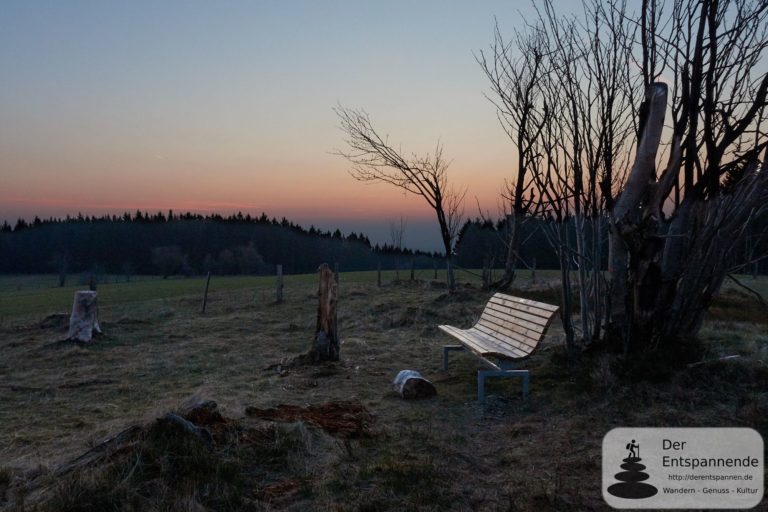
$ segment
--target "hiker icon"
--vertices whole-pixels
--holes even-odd
[[[637,444],[636,443],[634,439],[631,442],[626,445],[626,449],[630,451],[629,452],[628,458],[639,458],[639,445]]]
[[[607,488],[607,492],[617,497],[628,499],[641,499],[648,498],[657,494],[658,488],[644,482],[649,479],[649,474],[644,472],[647,467],[639,462],[643,459],[640,458],[639,444],[632,438],[631,442],[626,444],[626,448],[629,452],[628,456],[621,461],[624,463],[620,466],[624,471],[618,473],[613,477],[620,482],[612,485]]]

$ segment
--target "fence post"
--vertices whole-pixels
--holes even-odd
[[[201,313],[205,313],[206,309],[207,302],[207,298],[209,287],[210,280],[211,276],[210,270],[207,274],[206,283],[205,283],[203,299],[202,304]]]
[[[277,264],[276,267],[277,276],[276,293],[276,302],[280,304],[283,300],[283,290],[284,286],[283,277],[283,268],[281,264]]]

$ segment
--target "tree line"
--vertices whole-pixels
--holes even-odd
[[[307,229],[286,219],[269,218],[266,214],[256,217],[241,213],[225,216],[214,214],[204,216],[196,213],[150,213],[138,211],[132,214],[95,216],[82,215],[43,219],[36,217],[30,222],[20,218],[13,227],[6,221],[0,228],[0,273],[59,273],[62,277],[72,273],[147,274],[163,275],[228,274],[273,274],[276,264],[281,264],[286,273],[315,272],[319,264],[325,262],[336,264],[344,271],[369,270],[378,268],[391,269],[398,267],[433,268],[435,255],[428,252],[372,243],[366,235],[353,232],[345,235],[339,230],[325,231],[311,226]]]

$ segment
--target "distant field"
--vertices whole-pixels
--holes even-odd
[[[70,310],[74,291],[88,288],[83,284],[68,284],[64,287],[58,287],[58,276],[51,274],[43,275],[0,276],[0,319],[30,315],[44,315],[56,313],[65,313]],[[108,276],[107,282],[98,285],[100,307],[104,309],[128,303],[187,296],[197,296],[201,298],[205,282],[205,277],[163,279],[157,276],[136,276],[129,282],[117,282],[118,276]],[[209,294],[252,288],[262,296],[275,286],[275,276],[212,276]],[[343,283],[376,284],[376,271],[342,273],[340,279]],[[316,274],[285,275],[285,287],[315,283]],[[456,275],[460,283],[480,284],[479,270],[471,270],[472,273],[457,270]],[[418,280],[434,279],[434,270],[417,270],[414,277]],[[396,271],[382,271],[382,281],[385,285],[396,278]],[[556,275],[555,271],[539,271],[538,276]],[[409,279],[410,271],[399,272],[400,279]],[[530,280],[530,273],[525,271],[520,274],[521,280]],[[438,271],[438,281],[445,281],[445,271]],[[501,271],[497,269],[496,274],[501,276]]]
[[[74,291],[88,288],[83,284],[69,284],[64,287],[58,287],[58,277],[53,274],[0,276],[0,322],[16,317],[32,315],[36,316],[69,312]],[[100,307],[108,314],[110,307],[156,299],[168,299],[177,297],[194,296],[201,298],[205,282],[204,277],[162,279],[158,276],[137,276],[126,282],[119,276],[108,276],[107,281],[98,285]],[[275,284],[275,276],[212,276],[209,294],[253,288],[254,300],[258,297],[270,300],[270,294]],[[342,273],[340,279],[343,283],[366,284],[376,284],[376,271]],[[737,276],[740,281],[768,298],[768,278],[762,276],[754,279],[750,276]],[[481,283],[480,270],[457,270],[456,277],[460,283],[477,285]],[[310,284],[316,281],[316,274],[285,275],[285,287]],[[382,271],[382,284],[391,283],[399,274],[400,280],[408,280],[410,273],[406,270],[398,274],[394,271]],[[556,270],[538,270],[537,279],[556,280],[559,274]],[[531,272],[522,269],[518,274],[518,284],[525,286],[532,282]],[[433,270],[417,270],[414,277],[418,280],[430,280],[434,278]],[[747,292],[727,278],[722,289]],[[438,271],[437,281],[445,282],[445,271]],[[496,269],[493,276],[499,277],[503,271]]]

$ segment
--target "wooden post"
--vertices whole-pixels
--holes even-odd
[[[311,362],[330,361],[338,361],[340,356],[340,342],[337,330],[337,298],[338,286],[334,278],[334,274],[324,262],[319,268],[319,288],[318,293],[319,299],[315,337],[309,355]]]
[[[334,279],[337,285],[338,285],[339,281],[339,264],[340,263],[336,262],[334,264]]]
[[[536,258],[537,257],[533,256],[532,261],[532,283],[536,284]]]
[[[211,276],[211,272],[208,272],[204,289],[203,299],[202,304],[201,313],[205,313],[206,309],[207,302],[207,298],[209,287],[210,280]]]
[[[276,295],[276,303],[282,303],[283,299],[283,290],[284,286],[283,277],[283,270],[282,265],[278,264],[276,267],[277,274]]]
[[[381,270],[381,262],[379,259],[377,269],[377,285],[380,289],[382,285]]]
[[[433,279],[436,280],[438,279],[438,273],[436,260],[433,257],[433,263],[434,275]]]
[[[415,263],[413,259],[411,261],[410,277],[410,281],[414,281],[415,279]]]

